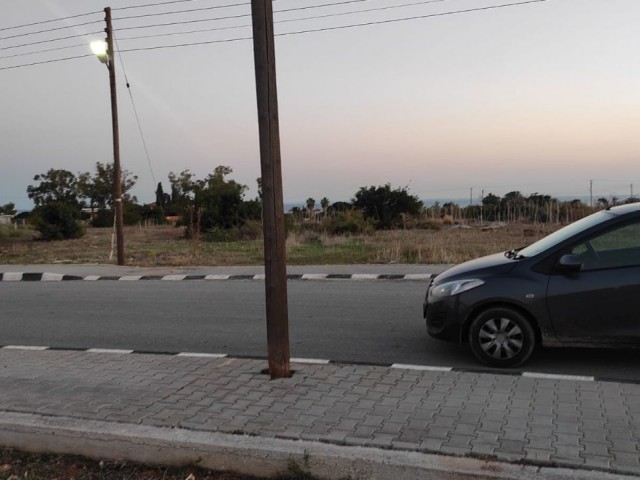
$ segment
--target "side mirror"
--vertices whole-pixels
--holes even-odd
[[[559,260],[557,265],[560,270],[574,272],[579,271],[582,267],[583,264],[581,259],[577,255],[571,254],[564,254]]]

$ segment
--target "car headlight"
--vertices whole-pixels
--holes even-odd
[[[456,295],[482,285],[486,282],[479,279],[462,279],[459,280],[448,282],[432,287],[429,293],[429,297],[436,299]]]

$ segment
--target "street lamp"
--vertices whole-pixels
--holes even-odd
[[[119,135],[115,69],[113,41],[113,33],[110,6],[105,9],[106,32],[107,36],[105,40],[91,42],[90,47],[99,60],[107,66],[109,73],[111,101],[113,141],[114,163],[114,191],[113,189],[116,223],[117,264],[121,266],[125,264],[124,251],[122,189],[121,171],[119,149]]]
[[[92,51],[101,62],[106,64],[109,60],[108,51],[108,44],[106,40],[97,40],[90,43],[90,47]]]

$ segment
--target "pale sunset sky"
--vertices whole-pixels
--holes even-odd
[[[429,15],[520,3],[516,0],[367,0],[344,2],[337,0],[276,0],[274,5],[277,34],[417,17],[410,20],[276,37],[276,53],[285,203],[302,202],[309,197],[348,201],[361,186],[378,185],[406,186],[418,197],[444,199],[478,197],[482,191],[502,195],[512,190],[558,196],[588,196],[590,179],[595,197],[639,195],[640,184],[640,0],[552,0],[438,16]],[[25,192],[35,175],[53,168],[92,173],[96,162],[112,162],[108,70],[93,57],[24,67],[30,63],[89,54],[89,41],[103,38],[103,7],[112,6],[115,32],[123,58],[117,58],[122,167],[139,176],[135,193],[142,204],[153,201],[157,181],[169,191],[168,173],[188,169],[202,179],[218,165],[231,166],[233,179],[249,186],[248,199],[256,196],[256,179],[260,173],[252,40],[126,52],[130,49],[251,37],[249,0],[192,0],[132,9],[121,8],[163,2],[159,0],[0,0],[0,205],[11,201],[21,209],[33,208]],[[123,75],[124,63],[149,153],[147,159]],[[17,28],[11,27],[92,12],[96,14]],[[198,11],[129,19],[124,17],[194,9]],[[59,27],[69,28],[29,35],[25,34]],[[130,28],[171,22],[164,27]],[[171,33],[176,35],[131,38]]]

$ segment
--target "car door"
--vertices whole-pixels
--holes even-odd
[[[640,342],[640,218],[595,234],[572,245],[567,252],[575,255],[581,259],[583,265],[579,271],[568,273],[552,275],[548,284],[547,303],[550,315],[556,334],[560,340],[567,342],[610,343],[614,342],[629,343]]]

